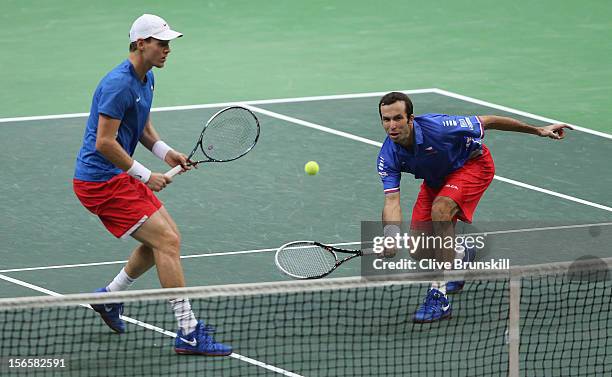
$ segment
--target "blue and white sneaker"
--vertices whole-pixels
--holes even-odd
[[[229,356],[233,351],[232,347],[224,344],[215,342],[212,335],[215,331],[214,327],[204,324],[204,322],[199,320],[195,330],[191,333],[187,335],[182,334],[182,329],[178,330],[175,342],[175,352],[178,354],[198,355],[213,356]]]
[[[125,323],[120,317],[123,313],[124,308],[122,303],[112,303],[110,304],[95,304],[91,305],[94,310],[99,313],[104,321],[111,329],[117,333],[125,333]],[[97,293],[107,293],[106,288],[100,288],[95,291]]]
[[[421,305],[417,309],[413,317],[413,322],[418,323],[427,323],[449,318],[452,312],[450,300],[442,292],[437,289],[432,288],[427,293],[426,297]]]
[[[462,290],[465,284],[465,281],[450,281],[446,283],[446,290],[447,294],[452,294],[457,293]],[[465,248],[465,254],[462,260],[464,262],[474,262],[476,255],[476,248]]]
[[[463,288],[465,284],[465,281],[448,281],[447,283],[446,281],[446,286],[447,294],[452,294],[460,292]]]

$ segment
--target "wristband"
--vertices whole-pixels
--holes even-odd
[[[400,228],[398,225],[392,224],[388,224],[390,225],[385,225],[383,229],[383,233],[385,237],[396,237],[399,233],[400,235]]]
[[[144,166],[142,164],[135,160],[133,160],[133,164],[127,172],[127,174],[135,178],[140,180],[141,182],[145,183],[149,180],[151,175],[151,171]]]
[[[165,158],[167,154],[172,148],[167,145],[164,141],[159,140],[154,143],[154,144],[152,148],[152,153],[157,157],[163,161],[165,161]]]

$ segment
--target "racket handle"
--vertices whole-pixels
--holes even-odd
[[[182,168],[181,165],[178,165],[176,166],[164,174],[168,177],[171,178],[173,177],[180,172],[181,172]]]

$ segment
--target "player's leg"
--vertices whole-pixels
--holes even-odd
[[[431,219],[431,228],[434,247],[434,253],[436,261],[453,263],[455,256],[454,242],[449,242],[446,240],[455,239],[455,233],[454,228],[456,216],[460,210],[458,205],[453,199],[443,196],[437,195],[433,201],[430,209]],[[414,314],[413,321],[417,323],[425,323],[437,321],[450,317],[452,313],[451,302],[447,296],[447,290],[454,289],[454,282],[447,282],[442,280],[432,281],[432,286],[428,291],[425,298]]]
[[[139,244],[133,251],[126,265],[110,283],[106,288],[106,291],[110,292],[126,290],[132,285],[135,280],[155,265],[155,256],[152,248],[144,244]],[[162,205],[159,210],[175,231],[177,233],[176,225],[172,219],[168,220],[167,210]]]
[[[162,206],[159,210],[138,229],[132,236],[152,249],[154,256],[160,282],[164,288],[181,287],[186,286],[180,258],[180,246],[181,238],[176,225],[166,209]],[[212,334],[215,330],[211,326],[205,325],[203,321],[197,321],[188,299],[184,298],[170,299],[170,304],[177,320],[179,329],[175,341],[175,351],[180,354],[198,354],[212,356],[225,356],[232,353],[232,347],[214,341]]]
[[[116,176],[105,182],[89,182],[77,180],[73,181],[74,192],[81,202],[89,211],[98,216],[109,232],[118,238],[126,238],[136,229],[151,215],[156,212],[161,205],[159,201],[142,200],[142,193],[146,191],[142,188],[143,184],[124,173]],[[122,268],[118,274],[106,287],[97,289],[96,292],[106,292],[126,289],[133,283],[134,279],[150,268],[152,255],[144,245],[140,245],[134,251],[126,268]],[[95,304],[91,307],[98,312],[108,326],[116,332],[121,333],[125,331],[125,324],[120,316],[123,311],[123,306],[120,302],[113,304]]]
[[[175,222],[164,206],[162,206],[159,211],[163,217],[170,226],[171,228],[179,238],[180,240],[181,236],[181,235]]]
[[[454,172],[447,177],[444,187],[440,191],[434,202],[439,201],[440,205],[431,213],[442,221],[438,223],[441,228],[448,222],[449,217],[454,213],[453,219],[471,223],[478,203],[493,180],[495,169],[491,155],[487,147],[483,145],[483,154],[470,160],[460,169]],[[454,245],[455,259],[459,259],[465,262],[473,262],[476,256],[476,248],[466,248],[463,244]],[[464,281],[451,281],[446,284],[446,293],[456,293],[464,287]],[[445,257],[449,257],[451,253],[447,253]]]
[[[444,262],[454,264],[455,259],[464,259],[466,256],[463,249],[456,245],[455,228],[457,216],[461,210],[455,200],[446,196],[438,196],[434,201],[432,209],[432,215],[434,232],[437,237],[443,240],[452,240],[452,242],[444,242],[441,247],[437,250],[436,259]],[[459,292],[464,287],[464,281],[447,281],[438,283],[443,287],[442,291],[446,294]],[[474,255],[470,250],[467,255],[471,257]]]
[[[411,237],[421,236],[424,239],[417,249],[416,245],[412,245],[411,249],[412,257],[418,260],[425,259],[435,259],[436,247],[437,242],[434,237],[434,230],[432,220],[432,208],[439,189],[432,188],[423,183],[413,207],[411,223]],[[432,287],[428,290],[424,299],[415,312],[413,316],[413,322],[419,323],[434,322],[451,316],[451,309],[450,302],[444,292],[444,287],[443,282],[433,282]]]
[[[411,255],[415,260],[430,259],[435,258],[435,250],[429,240],[433,232],[431,213],[433,202],[437,194],[438,190],[429,187],[423,182],[412,210],[410,229],[411,239],[418,236],[427,241],[423,241],[416,245],[410,245],[410,251]]]
[[[231,354],[232,350],[230,346],[219,343],[215,343],[211,335],[214,330],[212,326],[207,325],[202,321],[197,321],[195,332],[198,336],[191,336],[189,329],[184,329],[180,324],[187,320],[191,323],[195,318],[188,299],[175,299],[170,301],[171,305],[179,323],[179,330],[177,338],[175,342],[175,352],[185,354],[191,354],[195,353],[216,356],[223,356]],[[159,211],[170,226],[179,238],[179,242],[181,237],[177,226],[173,219],[164,206]],[[194,347],[192,339],[200,337],[200,343],[209,344],[208,348],[198,347]]]
[[[167,213],[160,202],[146,185],[125,174],[121,174],[106,182],[84,183],[75,181],[75,191],[83,204],[100,218],[109,231],[118,238],[134,237],[142,243],[133,251],[128,263],[111,282],[107,287],[98,289],[97,292],[106,292],[126,289],[141,275],[156,263],[161,266],[158,271],[162,287],[181,287],[185,285],[180,259],[180,236],[176,230],[176,223],[166,220]],[[91,305],[101,316],[107,325],[117,332],[125,332],[125,324],[120,316],[123,311],[123,304],[118,303],[103,305]],[[192,322],[194,328],[197,324],[194,318]]]
[[[175,232],[170,223],[166,220],[162,210],[163,206],[140,226],[131,236],[152,250],[161,286],[165,288],[185,287],[185,282],[182,267],[180,260],[180,235]]]
[[[127,290],[134,282],[140,276],[154,265],[153,250],[142,244],[134,249],[125,267],[121,269],[115,277],[107,286],[96,290],[97,293],[112,292]],[[125,324],[121,317],[123,310],[123,303],[113,303],[111,304],[93,304],[92,308],[99,313],[106,324],[117,333],[121,333],[125,332]]]
[[[119,272],[111,282],[103,289],[97,290],[100,291],[113,292],[126,290],[130,288],[134,281],[147,271],[153,266],[155,265],[153,250],[144,244],[139,244],[133,251],[127,263]]]
[[[460,210],[456,202],[451,198],[444,196],[437,196],[433,202],[431,212],[433,231],[436,238],[443,241],[455,238],[454,221],[453,221]],[[447,242],[440,242],[441,246],[435,249],[436,260],[440,262],[446,262],[453,263],[455,256],[454,244]]]
[[[454,225],[457,218],[470,223],[477,204],[487,188],[493,179],[495,169],[491,156],[487,148],[483,144],[483,154],[478,157],[468,161],[464,166],[448,176],[442,188],[436,193],[431,205],[431,216],[433,232],[436,238],[450,236],[454,238]],[[448,282],[438,281],[433,283],[423,302],[414,315],[413,321],[418,323],[431,322],[450,317],[451,313],[451,303],[446,294],[457,292],[464,287],[464,281],[454,281]],[[451,263],[455,258],[474,258],[474,253],[468,251],[465,255],[457,252],[461,250],[455,246],[453,241],[451,248],[438,248],[437,258]]]
[[[135,280],[155,265],[155,256],[152,248],[148,245],[141,243],[133,251],[126,265],[106,288],[108,292],[115,291],[120,291],[128,289]],[[159,201],[154,202],[147,198],[144,199],[152,203],[149,203],[150,208],[147,213],[151,213],[148,215],[143,215],[147,217],[153,216],[164,208]],[[123,233],[123,239],[128,235],[133,236],[143,225],[139,225],[130,232]],[[142,218],[144,224],[149,220]]]
[[[125,272],[132,281],[138,278],[152,267],[155,265],[155,261],[153,251],[151,248],[143,244],[139,244],[133,251],[124,269]]]

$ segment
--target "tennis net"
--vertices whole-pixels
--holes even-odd
[[[413,324],[410,318],[428,289],[427,274],[395,276],[386,280],[364,280],[360,278],[325,279],[317,281],[283,282],[124,292],[101,295],[68,295],[60,297],[34,297],[0,300],[0,322],[2,326],[0,375],[67,376],[380,376],[600,376],[612,370],[612,284],[608,270],[612,265],[612,258],[580,263],[564,263],[518,267],[503,271],[469,271],[460,273],[467,281],[463,292],[452,297],[453,314],[451,319],[429,324]],[[174,355],[173,346],[176,323],[167,299],[188,296],[196,315],[217,328],[216,340],[234,346],[234,354],[226,358]],[[127,333],[119,335],[112,333],[87,304],[124,301]],[[449,280],[457,277],[452,270],[446,276]]]

